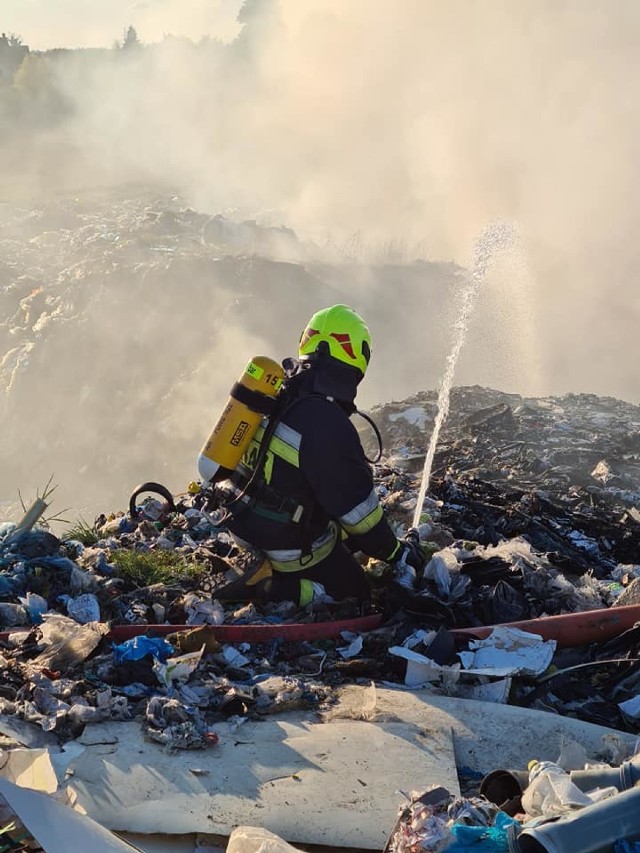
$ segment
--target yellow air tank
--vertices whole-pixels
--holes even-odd
[[[282,385],[284,374],[282,367],[273,359],[258,355],[250,361],[240,379],[232,388],[229,399],[212,433],[202,449],[198,459],[198,470],[203,480],[208,482],[224,479],[236,468],[255,434],[263,418],[271,414],[275,406],[275,399]]]

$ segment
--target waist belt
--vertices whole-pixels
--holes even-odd
[[[302,515],[303,509],[302,505],[297,506],[293,513],[290,511],[281,511],[269,508],[260,504],[256,504],[253,508],[253,513],[259,516],[282,524],[293,523],[298,523]]]
[[[296,572],[313,567],[330,555],[339,540],[339,527],[333,520],[328,526],[326,531],[311,544],[309,553],[303,553],[302,549],[287,549],[267,550],[263,552],[276,571],[287,572]]]
[[[284,497],[268,487],[259,490],[252,508],[257,515],[282,523],[290,523],[299,524],[305,512],[305,503],[297,497]]]

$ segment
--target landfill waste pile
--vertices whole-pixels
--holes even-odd
[[[449,695],[524,705],[640,733],[640,626],[606,640],[586,634],[579,650],[538,635],[535,629],[496,628],[483,637],[460,636],[459,629],[586,612],[637,604],[640,584],[640,407],[585,395],[531,401],[480,388],[454,389],[451,415],[443,434],[419,531],[426,565],[412,588],[391,583],[389,566],[363,557],[372,587],[372,602],[321,603],[302,610],[293,603],[220,603],[215,593],[241,572],[247,558],[194,494],[188,492],[169,501],[141,492],[130,507],[58,535],[42,526],[0,525],[1,728],[7,737],[31,723],[62,741],[77,737],[89,721],[139,719],[147,737],[172,749],[211,748],[217,743],[216,721],[331,703],[333,689],[349,681],[402,683]],[[407,529],[415,506],[425,442],[434,413],[434,394],[422,394],[373,411],[385,439],[386,455],[375,469],[378,494],[400,536]],[[313,634],[313,628],[335,624],[340,632]]]
[[[587,395],[532,400],[479,387],[454,389],[419,527],[425,567],[420,575],[395,583],[388,565],[362,556],[372,589],[371,601],[321,602],[302,609],[293,603],[228,603],[219,594],[249,563],[195,487],[176,496],[154,483],[133,491],[127,511],[118,510],[56,533],[40,520],[46,501],[37,500],[20,523],[0,523],[0,762],[4,767],[8,755],[80,746],[85,728],[130,722],[144,738],[170,754],[216,749],[250,721],[273,719],[289,711],[330,712],[345,684],[388,685],[432,695],[520,705],[640,734],[640,562],[640,407]],[[477,850],[634,853],[638,850],[640,761],[627,743],[611,741],[610,750],[595,758],[577,743],[567,745],[555,763],[524,754],[520,768],[496,768],[480,780],[459,770],[462,794],[415,779],[422,789],[407,795],[384,852]],[[398,535],[404,535],[414,515],[427,440],[436,412],[436,394],[424,393],[373,410],[386,450],[375,470],[376,489]],[[7,850],[52,849],[47,820],[32,824],[40,810],[12,799],[21,789],[2,779],[0,842]],[[291,853],[297,849],[263,829],[241,826],[230,836],[229,851],[253,853],[265,844],[275,853]],[[548,631],[549,617],[581,619],[595,613],[598,621],[581,623],[579,641]],[[602,613],[631,614],[606,634]],[[361,437],[367,450],[374,441],[365,426]],[[81,831],[109,833],[94,823]]]
[[[599,851],[618,853],[637,853],[640,843],[632,839],[640,838],[640,789],[636,784],[640,778],[640,761],[637,755],[619,765],[579,763],[587,757],[579,754],[579,745],[574,744],[575,752],[562,763],[531,760],[528,769],[510,770],[497,769],[485,776],[477,796],[456,797],[443,787],[432,787],[424,793],[414,793],[401,811],[384,853],[406,853],[417,850],[454,853],[467,853],[471,850],[518,853],[565,853]]]

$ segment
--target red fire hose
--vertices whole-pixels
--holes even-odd
[[[343,620],[307,623],[207,626],[218,641],[229,643],[258,643],[280,638],[286,641],[311,641],[337,638],[343,631],[366,632],[378,628],[382,623],[382,617],[379,613],[367,616]],[[114,626],[107,637],[118,643],[146,633],[161,636],[182,631],[187,631],[200,626],[180,624],[172,625],[163,624],[153,625],[122,625]],[[17,627],[12,630],[0,632],[0,641],[6,641],[10,634],[28,632],[31,628]]]
[[[575,647],[612,639],[640,622],[640,605],[630,605],[526,620],[499,625],[519,629],[540,635],[545,640],[556,640],[560,648]],[[237,643],[243,642],[252,643],[265,642],[275,638],[281,638],[287,641],[308,641],[337,638],[342,631],[364,632],[377,629],[382,623],[382,615],[374,615],[330,622],[309,623],[211,626],[210,631],[220,642]],[[198,626],[176,625],[120,625],[113,627],[109,636],[113,641],[120,642],[148,632],[159,635],[188,630]],[[497,625],[452,629],[451,633],[458,639],[482,639],[487,637]],[[6,640],[10,633],[27,630],[17,628],[0,633],[0,640]]]
[[[502,624],[502,626],[519,629],[540,635],[545,640],[556,640],[559,648],[575,647],[609,640],[632,628],[636,622],[640,622],[640,604],[572,613]],[[485,639],[496,626],[483,626],[479,627],[455,629],[451,632],[455,637]]]

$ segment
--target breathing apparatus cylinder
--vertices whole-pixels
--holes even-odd
[[[208,440],[203,447],[198,458],[198,470],[204,482],[211,482],[225,479],[236,468],[249,446],[263,418],[270,415],[275,409],[276,399],[285,375],[282,367],[273,359],[263,356],[257,356],[250,361],[240,379],[233,387],[226,405]]]

